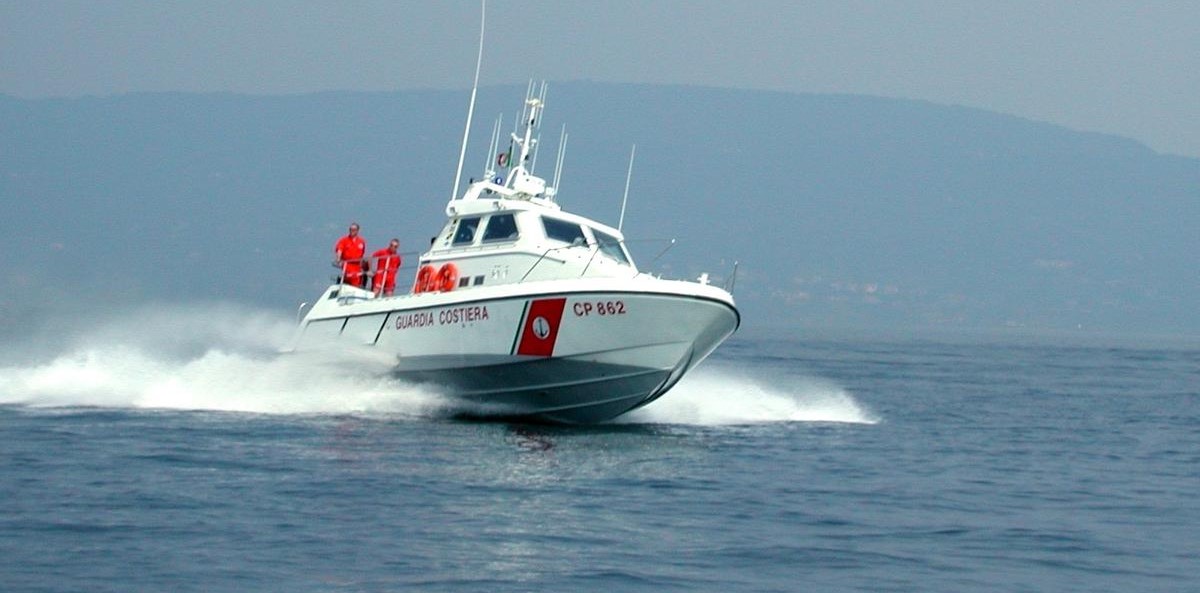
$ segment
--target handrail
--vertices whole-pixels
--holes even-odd
[[[591,244],[590,247],[592,253],[583,269],[580,274],[580,277],[584,276],[592,263],[595,259],[596,255],[601,251],[599,243]]]
[[[549,248],[543,252],[530,268],[526,272],[517,283],[523,283],[536,267],[548,256],[550,252],[562,249],[568,249],[577,247],[581,247],[578,245],[569,245],[557,247]],[[565,259],[560,263],[565,263]]]
[[[357,263],[363,268],[357,273],[364,278],[363,286],[359,287],[365,289],[372,283],[366,280],[373,280],[379,271],[378,267],[380,261],[392,256],[392,254],[382,256],[369,256],[356,259],[338,260],[331,261],[331,266],[339,269],[341,273],[334,278],[336,282],[346,285],[355,286],[344,281],[347,274],[347,265]],[[404,264],[403,260],[405,255],[414,255],[419,256],[420,252],[411,251],[409,252],[398,252],[393,255],[401,257],[401,261],[396,270],[396,277],[399,278],[399,270],[404,269]],[[376,263],[374,269],[372,269],[371,262],[373,259]]]
[[[547,249],[520,279],[518,283],[524,282],[536,267],[548,256],[551,251],[581,247],[587,247],[591,253],[586,264],[580,272],[578,277],[584,277],[598,254],[603,252],[599,243],[588,243],[583,245],[575,245],[575,244],[557,247]],[[623,262],[634,271],[634,275],[640,273],[631,261]],[[618,243],[624,245],[625,243],[624,239]],[[561,260],[563,264],[567,260]]]
[[[581,243],[545,248],[515,283],[519,284],[528,281],[533,272],[546,260],[556,261],[561,264],[566,264],[572,260],[560,256],[556,257],[555,253],[564,250],[583,248],[590,250],[589,256],[576,277],[585,277],[598,255],[604,251],[598,243]],[[341,270],[341,275],[334,277],[335,281],[345,284],[346,264],[357,262],[363,269],[358,273],[365,279],[374,279],[380,270],[371,268],[371,260],[380,260],[387,256],[372,256],[353,260],[333,261],[331,265]],[[455,249],[455,253],[468,257],[486,255],[491,252],[510,247],[511,244],[473,246]],[[425,263],[454,259],[453,255],[447,258],[445,253],[409,251],[396,254],[403,256],[417,256],[418,268]],[[738,262],[734,262],[732,271],[722,284],[725,291],[732,292],[736,281]],[[678,241],[672,237],[665,246],[646,266],[651,266],[670,250]],[[641,270],[631,261],[621,263],[633,270],[633,276],[645,274],[652,277],[660,277],[647,270]],[[621,240],[617,243],[625,247],[630,243],[660,242],[660,239],[649,239]],[[532,256],[537,252],[523,250],[514,254]],[[360,288],[369,289],[372,282],[365,280]],[[405,269],[403,262],[397,270],[397,279],[400,275],[399,270]],[[421,258],[424,254],[431,257],[422,262]]]
[[[514,239],[512,240],[494,240],[478,245],[472,245],[457,247],[451,247],[455,253],[484,253],[510,247],[518,241]],[[434,254],[432,249],[429,253]]]

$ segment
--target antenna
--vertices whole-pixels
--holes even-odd
[[[672,238],[666,247],[655,256],[651,261],[649,265],[652,265],[676,244],[676,239]]]
[[[494,122],[492,135],[488,153],[483,170],[485,178],[490,179],[494,171],[493,167],[497,166],[498,150],[500,131],[502,124],[503,114],[500,114]]]
[[[532,124],[537,133],[536,137],[531,140],[533,147],[533,153],[528,172],[532,173],[536,170],[536,165],[539,152],[541,135],[540,130],[542,119],[539,114],[534,114],[535,119]],[[540,105],[544,108],[548,85],[544,80],[542,81],[538,100]]]
[[[531,161],[528,169],[531,174],[536,170],[537,158],[539,153],[538,148],[540,145],[540,137],[541,135],[539,131],[536,137],[532,140],[534,148]]]
[[[486,9],[486,0],[481,0],[480,34],[476,68],[462,144],[452,192],[450,200],[456,199],[458,195],[458,190],[461,179],[462,172],[476,98],[482,59],[484,40]]]
[[[536,141],[533,135],[534,128],[542,105],[539,99],[530,97],[526,101],[526,108],[524,118],[524,131],[521,138],[514,134],[513,141],[519,145],[520,149],[520,155],[516,166],[527,172],[529,171],[527,163],[531,156],[531,152]]]
[[[534,87],[534,82],[532,78],[528,81],[527,88],[525,97],[525,101],[522,107],[522,112],[520,120],[514,122],[514,135],[518,134],[521,130],[521,125],[526,125],[529,119],[530,99],[533,99]]]
[[[548,84],[543,80],[541,84],[540,95],[538,98],[541,105],[544,106],[546,103],[546,97],[548,88]],[[535,127],[540,133],[541,120],[540,117],[535,123]]]
[[[557,194],[559,190],[561,176],[565,154],[566,146],[569,136],[565,131],[565,124],[563,124],[560,133],[560,141],[556,160],[553,185],[554,193]]]
[[[636,144],[633,144],[631,150],[631,155],[630,157],[624,193],[622,201],[618,226],[619,232],[623,226],[623,221],[625,216],[626,206],[628,196],[633,165],[636,152]]]

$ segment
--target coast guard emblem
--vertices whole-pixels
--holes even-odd
[[[540,316],[535,318],[532,325],[532,330],[537,339],[544,340],[549,337],[551,330],[549,322],[543,317]]]
[[[548,357],[553,355],[554,349],[566,302],[566,298],[550,298],[529,301],[522,319],[522,323],[517,335],[514,353],[521,355],[543,356]]]

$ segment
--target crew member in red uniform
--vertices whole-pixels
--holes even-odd
[[[376,295],[393,296],[397,271],[402,264],[402,258],[398,253],[399,243],[398,239],[392,238],[388,247],[375,251],[372,255],[375,265],[375,273],[372,283],[372,289]]]
[[[342,270],[342,283],[360,287],[364,287],[363,258],[366,248],[366,243],[359,235],[359,225],[353,221],[349,227],[348,234],[337,241],[334,248],[335,262]]]

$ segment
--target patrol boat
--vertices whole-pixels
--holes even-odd
[[[420,260],[410,293],[386,297],[342,282],[331,285],[301,320],[294,349],[362,348],[394,359],[393,375],[405,381],[432,384],[464,403],[465,415],[567,423],[600,423],[652,402],[664,394],[738,328],[741,318],[729,290],[709,284],[705,274],[697,282],[663,279],[637,269],[620,229],[562,210],[554,187],[533,174],[529,156],[537,141],[533,134],[546,96],[543,85],[540,98],[528,92],[522,117],[524,135],[513,134],[510,151],[498,153],[498,132],[494,130],[484,179],[471,182],[460,196],[452,195],[445,208],[448,220]],[[563,154],[560,143],[554,185],[558,184]]]

